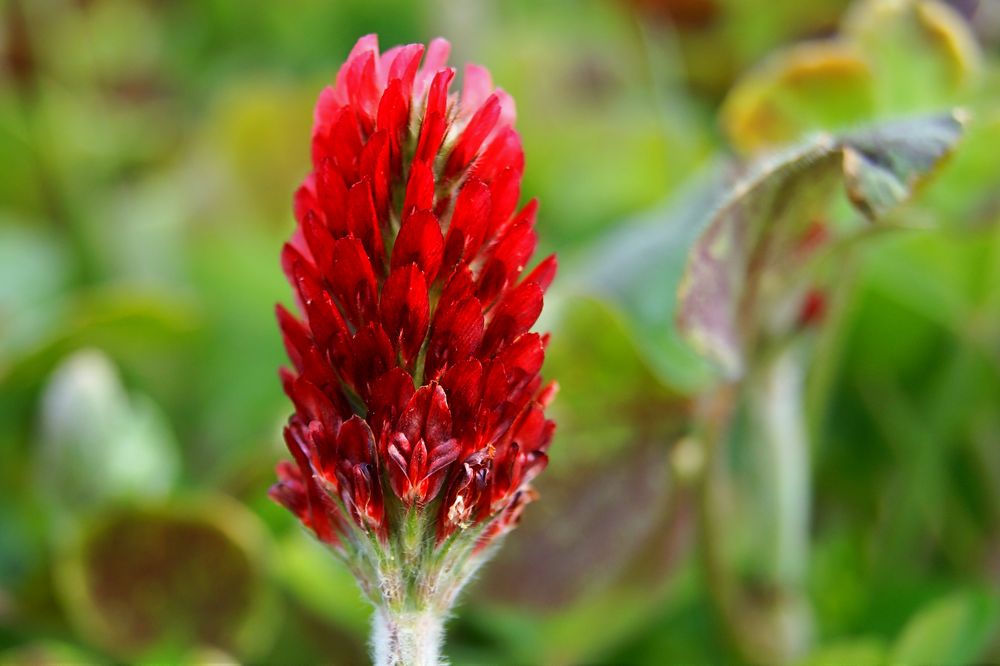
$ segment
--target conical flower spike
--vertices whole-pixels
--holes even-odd
[[[455,71],[445,65],[450,45],[443,40],[380,51],[375,36],[360,38],[331,86],[318,97],[312,139],[312,170],[293,198],[297,229],[282,251],[282,265],[296,295],[298,315],[278,306],[278,319],[293,370],[282,370],[283,387],[296,408],[284,432],[292,460],[279,463],[271,494],[347,564],[375,609],[373,645],[378,664],[437,665],[443,621],[462,587],[534,496],[529,483],[545,467],[554,425],[543,413],[555,390],[539,377],[547,338],[531,332],[557,265],[552,256],[524,275],[536,245],[534,200],[517,211],[524,160],[510,96],[493,86],[486,69],[466,67],[460,93],[451,92]]]

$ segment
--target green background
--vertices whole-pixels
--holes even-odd
[[[954,12],[886,23],[841,0],[325,1],[6,0],[2,7],[0,102],[0,663],[365,663],[368,613],[349,575],[266,497],[290,404],[281,392],[276,369],[286,362],[273,314],[274,302],[291,302],[277,254],[293,227],[290,196],[307,169],[312,105],[359,35],[378,32],[382,47],[443,36],[453,42],[452,63],[482,63],[515,99],[528,163],[522,193],[540,198],[540,252],[559,251],[562,268],[541,323],[553,332],[546,372],[564,387],[552,411],[560,427],[538,489],[543,496],[466,593],[449,626],[448,654],[455,664],[739,664],[699,566],[698,500],[685,465],[686,403],[710,371],[671,335],[671,348],[652,353],[627,312],[595,295],[589,276],[612,260],[618,229],[679,224],[675,211],[726,156],[760,149],[812,131],[962,104],[974,114],[965,141],[939,176],[902,214],[914,229],[868,239],[850,257],[851,286],[816,347],[809,404],[814,489],[805,592],[812,610],[808,664],[981,664],[1000,660],[997,592],[1000,580],[1000,17],[993,0],[953,2]],[[797,62],[789,44],[838,36],[859,52],[864,71],[834,66],[783,77]],[[683,247],[667,253],[643,290],[667,312],[684,260]],[[764,467],[749,447],[735,469]],[[87,578],[103,580],[98,595],[84,591]]]

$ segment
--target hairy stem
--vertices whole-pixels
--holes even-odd
[[[373,615],[372,644],[375,666],[439,666],[444,663],[441,659],[440,654],[443,637],[444,615],[433,610],[393,610],[379,607]]]

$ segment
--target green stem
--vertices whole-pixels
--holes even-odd
[[[772,360],[748,393],[758,435],[770,474],[770,513],[773,517],[773,562],[775,577],[780,585],[797,588],[802,586],[808,554],[809,509],[811,496],[809,444],[804,421],[804,368],[795,347],[791,347]]]
[[[811,632],[810,613],[802,590],[808,552],[809,497],[810,493],[809,451],[802,399],[804,369],[796,346],[790,346],[753,368],[740,384],[720,387],[703,404],[700,433],[706,448],[706,466],[700,494],[701,554],[707,585],[726,632],[737,651],[747,662],[788,663],[801,656],[808,645]],[[766,582],[769,593],[764,597],[746,587],[729,554],[733,524],[724,500],[732,481],[726,453],[730,445],[752,446],[761,457],[767,472],[766,495],[754,496],[757,501],[763,500],[767,522],[753,531],[759,536],[756,547],[769,549],[766,570],[756,572],[755,580]],[[746,405],[748,441],[732,442],[733,436],[746,430],[733,428],[741,412],[741,400]]]

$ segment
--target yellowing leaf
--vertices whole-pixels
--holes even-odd
[[[729,94],[722,109],[721,121],[728,136],[737,149],[744,152],[752,152],[770,145],[790,142],[810,130],[833,127],[859,121],[869,116],[875,107],[872,74],[862,52],[847,41],[828,40],[801,44],[781,52],[750,73]]]

